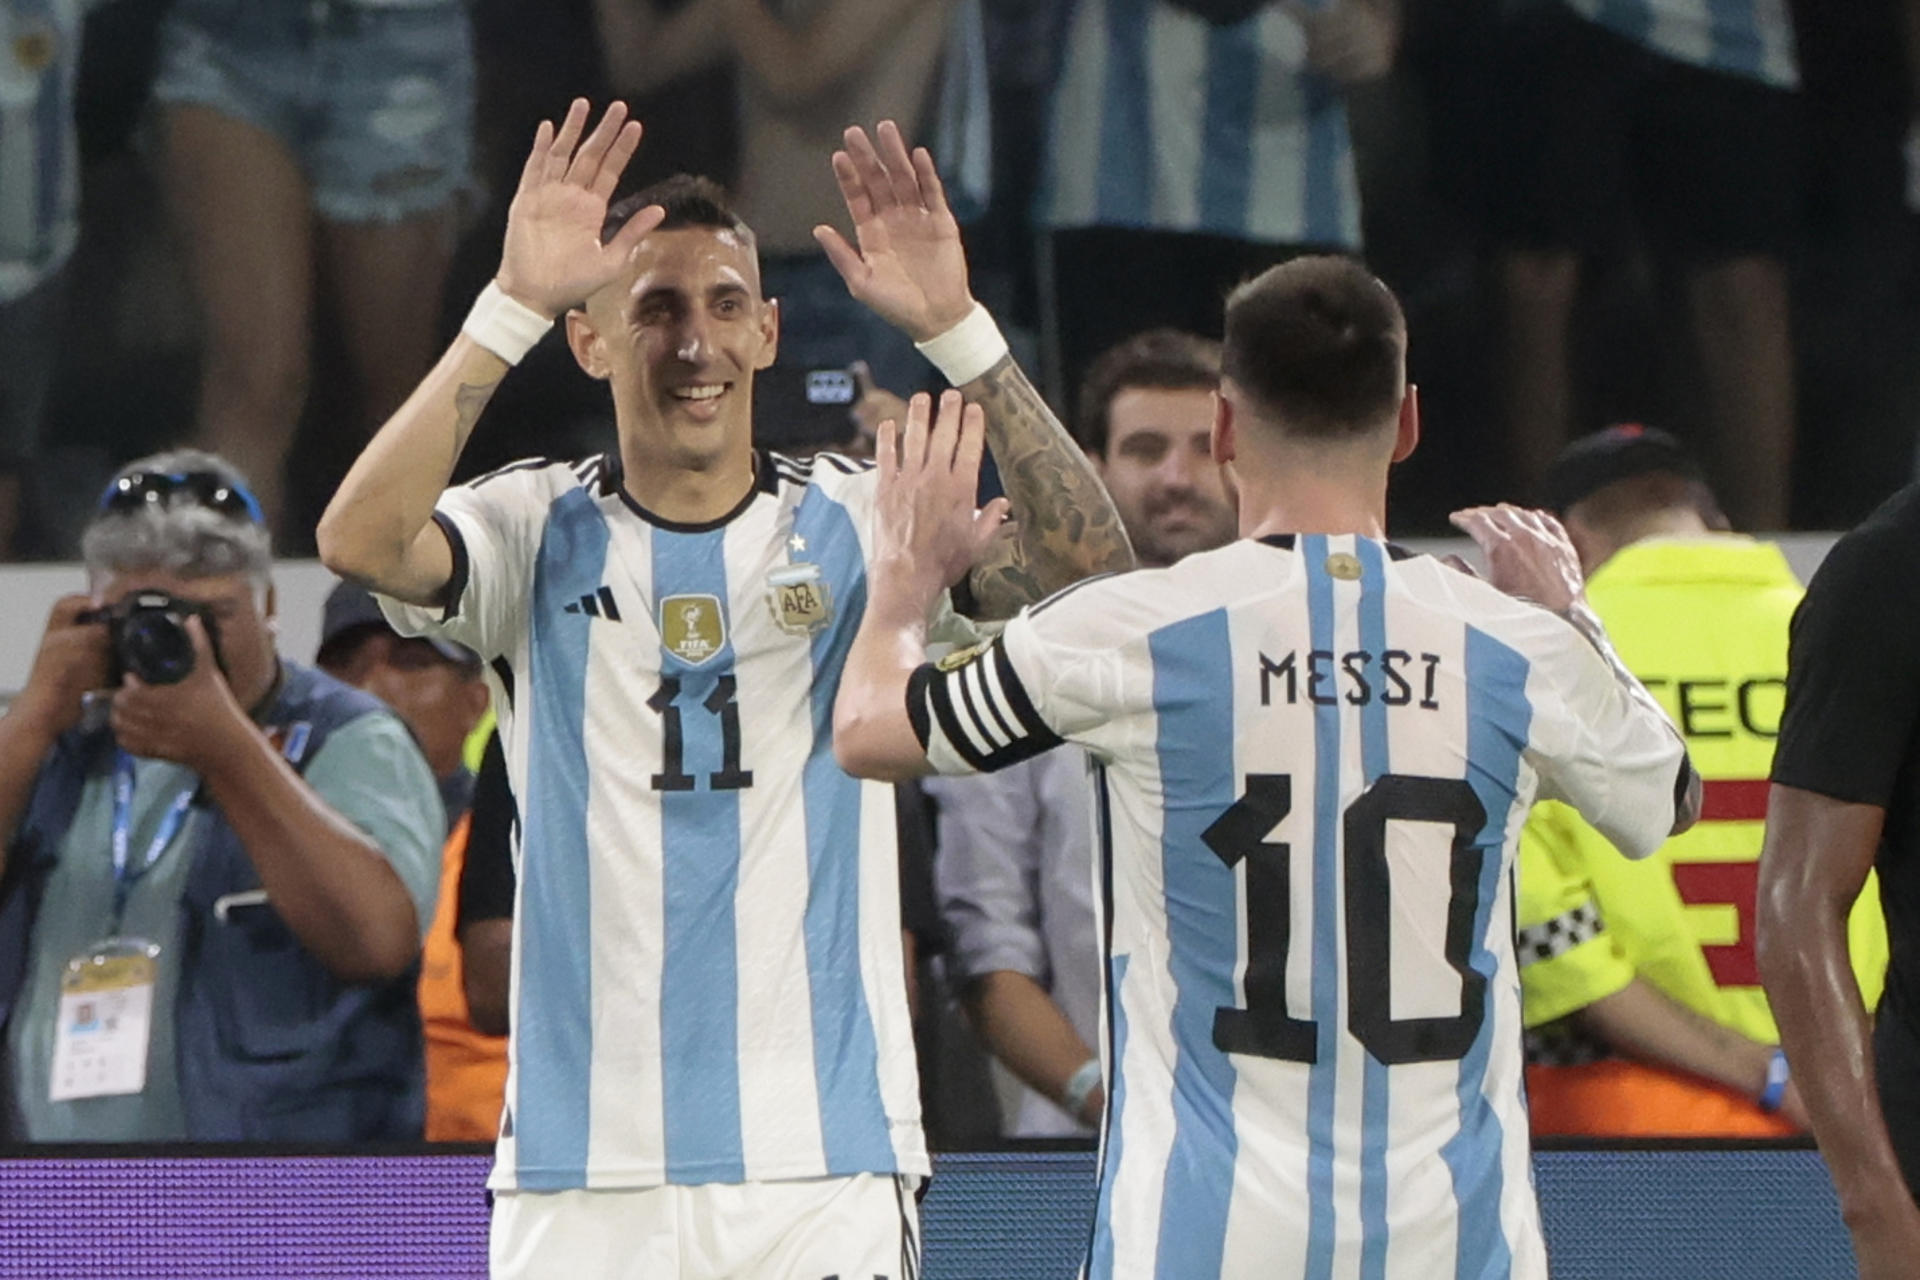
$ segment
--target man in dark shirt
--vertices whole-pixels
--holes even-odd
[[[1920,1214],[1910,1190],[1920,1184],[1920,876],[1920,623],[1920,486],[1908,486],[1832,549],[1792,622],[1786,707],[1776,751],[1759,890],[1759,960],[1764,984],[1853,1238],[1863,1280],[1911,1276],[1920,1251]],[[1847,959],[1847,914],[1869,870],[1878,865],[1892,959],[1877,1021],[1870,1019]]]

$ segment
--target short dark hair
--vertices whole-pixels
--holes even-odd
[[[667,213],[660,228],[670,230],[690,227],[706,227],[733,231],[753,243],[753,231],[731,206],[727,192],[717,181],[701,176],[680,173],[661,180],[614,203],[608,210],[601,232],[602,243],[608,243],[636,213],[650,205],[660,205]]]
[[[1324,255],[1299,257],[1276,266],[1234,289],[1227,302],[1222,373],[1272,413],[1289,434],[1334,438],[1367,431],[1399,408],[1406,336],[1403,311],[1391,291],[1352,257]]]
[[[1111,404],[1123,391],[1139,388],[1169,390],[1212,390],[1218,386],[1221,369],[1221,344],[1195,334],[1169,328],[1160,328],[1139,333],[1104,351],[1089,367],[1083,379],[1077,405],[1076,434],[1081,445],[1092,453],[1104,455],[1108,441]]]

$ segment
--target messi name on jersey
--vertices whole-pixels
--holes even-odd
[[[1438,654],[1389,649],[1376,654],[1360,648],[1337,653],[1326,649],[1291,650],[1277,660],[1262,651],[1259,655],[1260,706],[1272,706],[1277,696],[1286,706],[1304,702],[1328,707],[1342,703],[1365,707],[1376,700],[1389,707],[1413,706],[1430,711],[1441,709],[1437,694],[1442,658]]]

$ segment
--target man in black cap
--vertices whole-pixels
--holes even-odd
[[[462,913],[462,883],[469,852],[468,812],[474,801],[475,779],[464,758],[464,746],[489,705],[479,657],[465,647],[439,639],[401,637],[390,628],[371,595],[359,586],[342,581],[325,601],[317,666],[387,702],[411,729],[440,785],[447,826],[441,861],[441,891],[423,947],[419,996],[426,1041],[426,1137],[431,1141],[485,1141],[495,1136],[505,1073],[505,1041],[492,1026],[484,1033],[476,1026],[467,992],[472,989],[505,991],[510,960],[511,893],[488,908],[484,919],[476,912]],[[504,841],[486,843],[496,862],[505,860]]]
[[[1548,471],[1548,491],[1588,574],[1587,594],[1626,663],[1671,714],[1705,783],[1702,820],[1642,862],[1628,863],[1574,813],[1555,803],[1537,806],[1522,840],[1519,919],[1530,1104],[1535,1133],[1598,1136],[1778,1136],[1806,1124],[1758,975],[1753,925],[1767,776],[1783,698],[1788,622],[1802,590],[1777,546],[1733,534],[1694,461],[1673,436],[1637,425],[1618,425],[1589,436],[1565,450]],[[1863,986],[1877,986],[1886,951],[1875,898],[1855,912],[1855,955]]]
[[[1699,538],[1731,528],[1697,463],[1676,438],[1665,432],[1635,423],[1611,426],[1574,442],[1553,462],[1545,478],[1549,507],[1561,517],[1590,579],[1618,550],[1647,538]]]
[[[480,659],[470,650],[445,640],[401,637],[390,628],[370,593],[353,583],[341,582],[325,601],[316,665],[340,679],[377,696],[395,710],[413,732],[440,785],[450,831],[472,803],[473,775],[464,762],[465,742],[487,710],[489,695],[483,680]]]

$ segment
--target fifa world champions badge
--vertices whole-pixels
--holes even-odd
[[[833,606],[831,591],[819,565],[805,562],[794,562],[774,570],[768,574],[768,599],[776,624],[789,633],[803,635],[819,631],[832,620]]]
[[[663,648],[689,665],[699,666],[715,658],[726,645],[726,624],[720,600],[712,594],[668,596],[659,605],[659,626]]]

